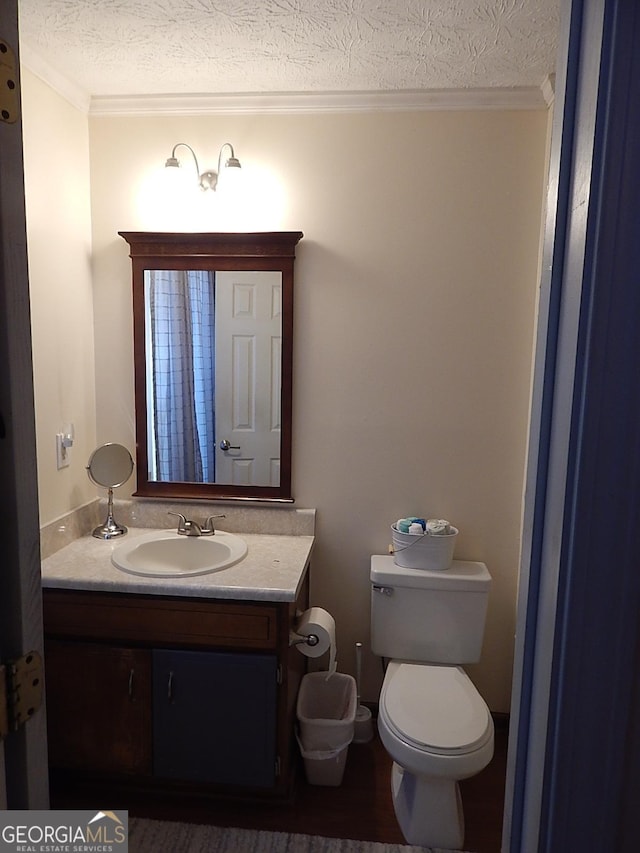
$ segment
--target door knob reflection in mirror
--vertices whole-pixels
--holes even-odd
[[[220,449],[226,452],[226,451],[234,449],[241,449],[240,446],[235,446],[231,445],[227,439],[222,439],[219,445]]]

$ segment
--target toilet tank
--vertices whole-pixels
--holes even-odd
[[[373,652],[383,657],[412,661],[451,664],[473,663],[480,660],[491,578],[486,566],[481,562],[454,561],[447,571],[418,570],[396,566],[392,556],[376,556],[371,557],[371,643]]]

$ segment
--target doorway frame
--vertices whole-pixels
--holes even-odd
[[[35,422],[24,186],[17,0],[0,3],[0,35],[15,58],[15,90],[17,94],[17,114],[0,121],[0,366],[0,524],[1,560],[0,573],[0,663],[14,660],[33,650],[43,655],[43,637],[41,603],[40,539],[37,482]],[[49,800],[45,711],[43,705],[28,722],[0,743],[0,808],[28,809],[47,808]]]
[[[640,334],[640,288],[633,271],[640,268],[640,157],[640,9],[634,0],[575,0],[565,3],[551,165],[525,507],[512,713],[502,849],[511,853],[576,849],[629,851],[637,849],[634,809],[640,787],[640,688],[630,674],[640,670],[640,574],[636,568],[640,546]],[[611,536],[604,533],[603,518],[614,519]]]

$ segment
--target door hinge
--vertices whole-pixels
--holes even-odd
[[[15,53],[10,47],[5,40],[0,37],[0,120],[10,123],[16,123],[18,116],[18,75],[16,57]]]
[[[279,778],[281,774],[281,761],[280,756],[277,756],[275,762],[275,778]]]
[[[42,705],[43,691],[43,664],[41,655],[36,650],[27,653],[19,659],[10,661],[0,666],[0,740],[26,723]]]

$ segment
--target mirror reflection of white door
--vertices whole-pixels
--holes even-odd
[[[269,271],[224,272],[216,271],[216,280],[215,389],[216,409],[216,481],[236,485],[278,486],[280,481],[281,391],[281,308],[282,296],[281,273]],[[221,442],[227,442],[231,449],[221,450]]]

